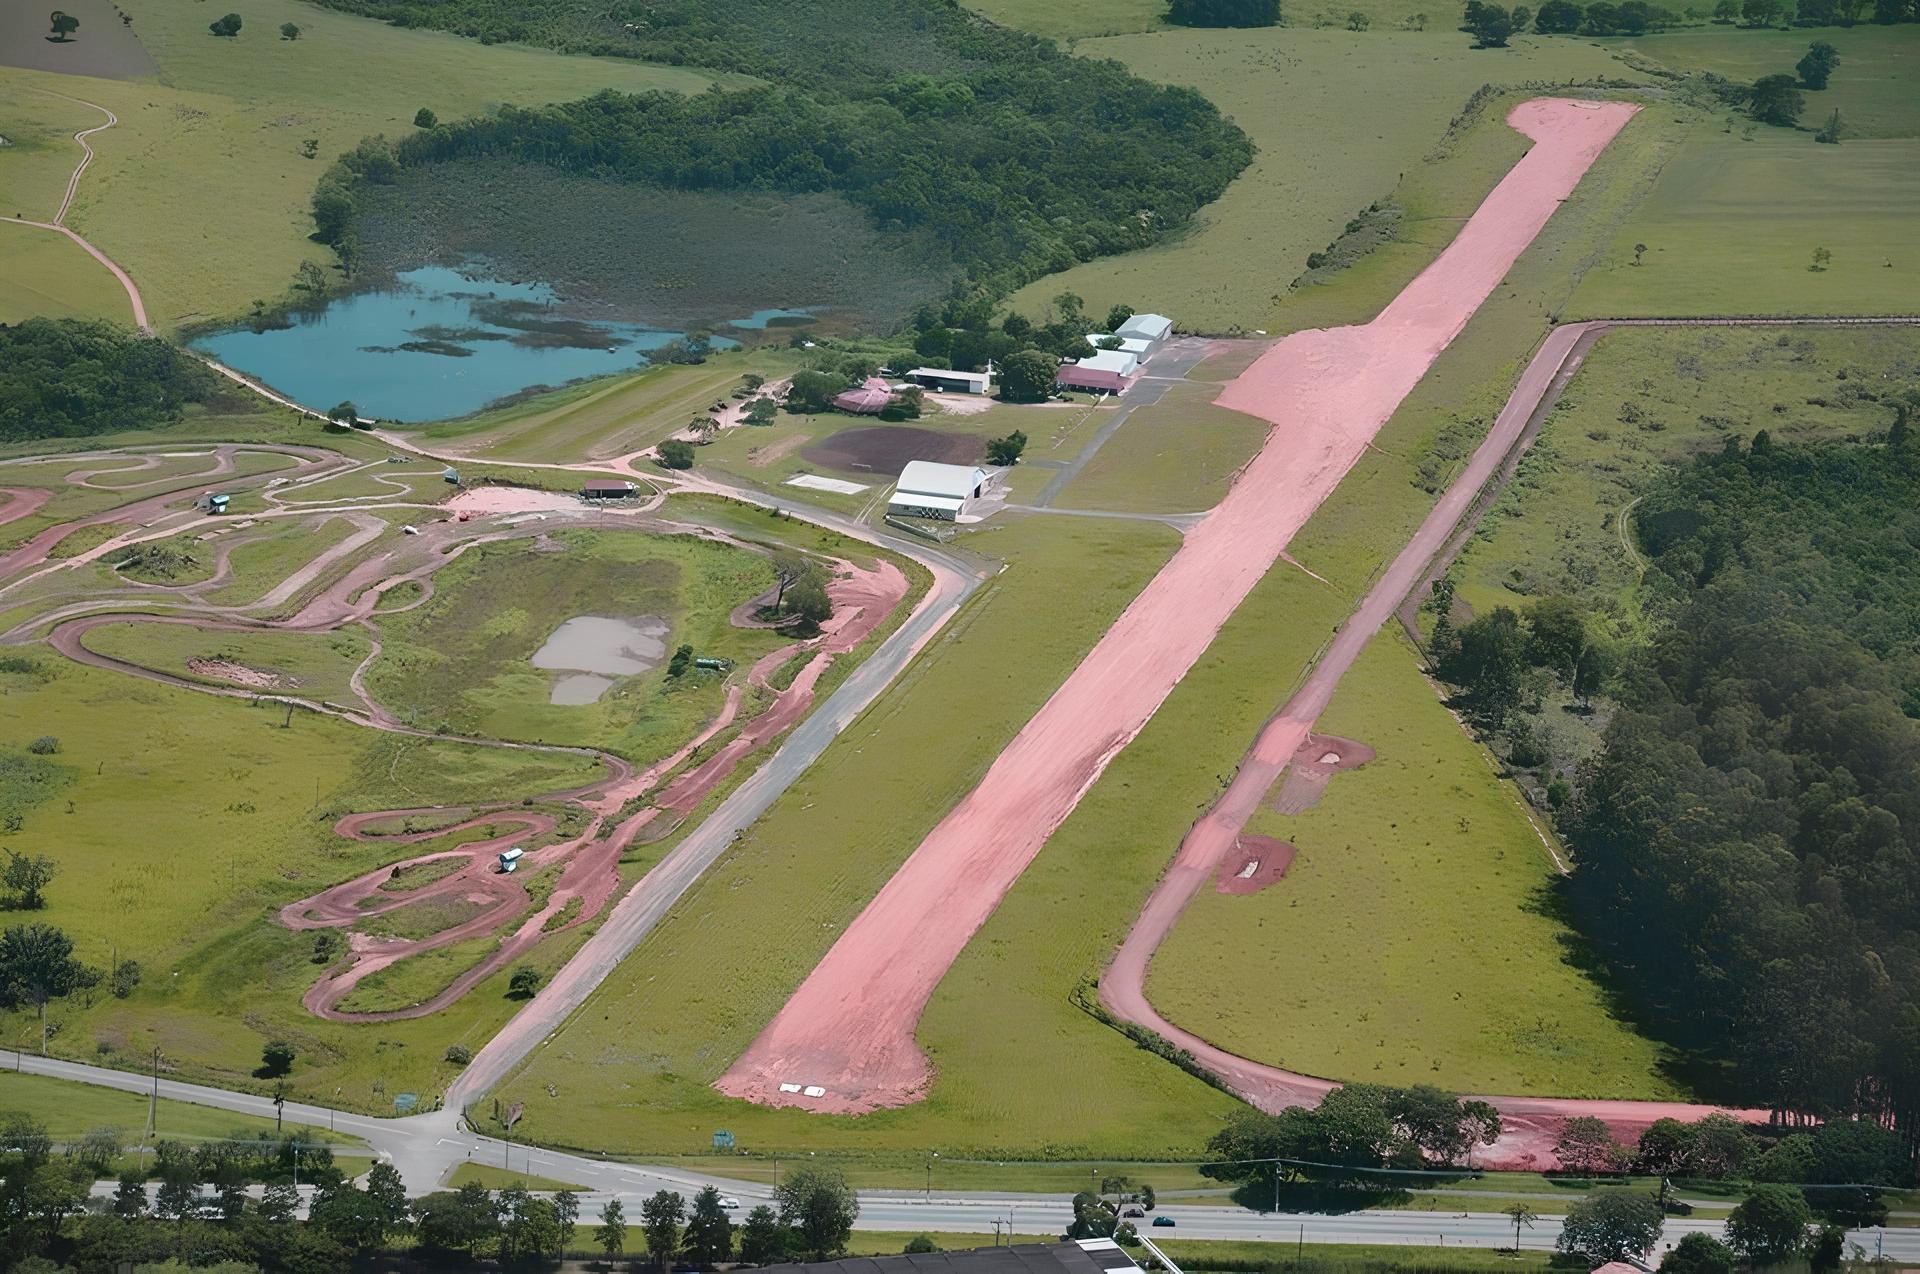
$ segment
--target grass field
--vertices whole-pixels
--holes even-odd
[[[242,15],[246,26],[235,40],[214,39],[198,9],[157,0],[130,0],[123,6],[160,71],[158,80],[118,81],[0,68],[5,92],[42,87],[103,104],[120,115],[120,126],[93,139],[99,157],[84,179],[70,223],[133,274],[160,329],[242,313],[255,300],[281,297],[303,259],[330,265],[330,255],[309,240],[308,199],[321,170],[331,157],[372,134],[406,132],[419,106],[451,119],[500,102],[523,104],[578,98],[602,89],[701,92],[712,78],[695,72],[616,59],[576,58],[391,26],[288,0],[259,0]],[[286,20],[302,26],[299,41],[282,41],[276,30]],[[54,293],[71,308],[94,296],[88,291]],[[303,158],[302,141],[317,140],[318,158]]]
[[[884,697],[858,720],[617,971],[505,1091],[527,1104],[524,1134],[539,1141],[631,1151],[688,1151],[707,1143],[713,1128],[728,1127],[753,1151],[794,1144],[876,1150],[1057,1145],[1136,1148],[1195,1145],[1225,1099],[1121,1044],[1080,1072],[1084,1083],[1068,1086],[998,1085],[997,1103],[1017,1105],[1040,1123],[984,1119],[973,1084],[996,1081],[975,1069],[965,1093],[952,1093],[947,1058],[932,1102],[860,1120],[824,1119],[730,1102],[706,1086],[745,1044],[887,874],[964,791],[1173,548],[1173,534],[1160,526],[1076,519],[1036,520],[980,532],[968,544],[1004,555],[1010,562]],[[993,1046],[1027,1052],[1046,1043],[1008,1018],[1004,1003],[991,1014]],[[969,726],[929,748],[925,723],[962,712]],[[1071,948],[1085,936],[1063,915],[1048,937]],[[1051,1005],[1077,1018],[1056,989]],[[727,936],[750,931],[760,936],[744,945]]]
[[[763,557],[691,536],[661,536],[628,532],[568,531],[550,537],[563,551],[541,551],[525,539],[479,546],[436,574],[434,597],[423,606],[382,620],[384,652],[368,675],[375,696],[402,718],[461,734],[608,747],[641,762],[665,755],[717,713],[724,698],[723,679],[703,674],[668,680],[664,666],[618,681],[594,704],[561,707],[548,701],[555,674],[529,662],[560,624],[578,615],[657,616],[671,626],[666,649],[691,643],[699,654],[745,663],[792,639],[766,630],[735,629],[727,622],[731,610],[774,584],[774,571]]]
[[[206,593],[206,599],[217,605],[252,605],[262,601],[291,574],[357,533],[357,527],[345,518],[310,517],[263,522],[269,533],[256,536],[254,529],[244,532],[249,538],[235,545],[228,555],[229,579]],[[270,609],[282,613],[290,613],[297,599],[289,599],[285,605]],[[312,587],[319,587],[323,581],[316,581]],[[213,546],[203,545],[202,553]]]
[[[191,660],[225,660],[280,677],[274,689],[306,698],[356,704],[348,679],[369,648],[365,634],[351,628],[334,633],[261,632],[255,633],[211,633],[180,625],[126,623],[100,626],[86,634],[85,646],[102,654],[214,686],[234,687],[236,683],[189,668]]]
[[[1557,592],[1578,598],[1619,636],[1642,635],[1645,621],[1637,606],[1637,569],[1620,527],[1620,515],[1661,469],[1703,449],[1719,449],[1729,437],[1748,438],[1762,428],[1781,441],[1827,436],[1868,437],[1891,426],[1892,410],[1864,396],[1920,376],[1920,333],[1909,329],[1620,329],[1602,338],[1580,370],[1515,478],[1453,570],[1458,598],[1477,612]]]
[[[970,0],[965,6],[1000,24],[1046,36],[1065,39],[1165,29],[1163,0]]]
[[[747,372],[774,379],[790,374],[801,365],[798,354],[775,346],[715,354],[704,364],[692,366],[657,365],[630,375],[599,380],[542,394],[469,417],[426,427],[421,433],[438,447],[487,458],[550,462],[609,458],[650,446],[702,416],[713,402],[726,400]]]
[[[32,317],[103,319],[130,325],[132,317],[126,294],[109,272],[63,235],[33,227],[0,223],[0,323],[16,323]]]
[[[1699,118],[1688,128],[1684,144],[1662,171],[1647,200],[1624,222],[1568,306],[1568,317],[1912,313],[1920,292],[1920,254],[1911,249],[1911,211],[1920,197],[1920,140],[1860,140],[1829,147],[1800,134],[1764,128],[1747,141],[1715,119]],[[1824,246],[1833,256],[1824,269],[1812,270],[1813,252]],[[1649,247],[1641,267],[1632,264],[1635,243]]]
[[[393,858],[392,847],[341,840],[329,828],[346,811],[541,792],[575,784],[590,771],[582,760],[375,734],[301,713],[284,729],[280,713],[41,658],[38,673],[0,673],[10,710],[0,744],[12,750],[38,734],[57,734],[64,783],[23,813],[23,828],[7,839],[19,852],[47,854],[60,867],[40,919],[72,935],[79,958],[100,966],[130,956],[145,973],[132,997],[55,1002],[52,1013],[56,1054],[139,1069],[155,1046],[179,1075],[248,1089],[265,1038],[287,1037],[301,1053],[292,1077],[297,1092],[349,1105],[392,1109],[385,1082],[430,1094],[452,1069],[439,1059],[450,1042],[482,1043],[508,1014],[504,978],[432,1022],[359,1030],[317,1022],[297,999],[318,970],[310,961],[312,937],[283,930],[271,918],[281,904]],[[7,1045],[38,1044],[37,1018],[24,1012],[0,1019]],[[537,950],[533,962],[549,972],[580,937],[572,933]]]
[[[148,1125],[149,1096],[44,1076],[0,1071],[0,1112],[20,1111],[43,1123],[54,1142],[76,1141],[91,1130],[104,1127],[116,1128],[127,1142],[135,1141]],[[194,1142],[236,1137],[249,1139],[258,1134],[275,1132],[275,1120],[162,1098],[155,1105],[155,1138]],[[365,1150],[365,1143],[350,1135],[307,1129],[308,1135],[341,1150]]]
[[[1149,996],[1169,1018],[1240,1054],[1316,1075],[1399,1084],[1430,1083],[1455,1092],[1645,1098],[1681,1095],[1660,1075],[1658,1051],[1610,1014],[1602,992],[1569,962],[1571,934],[1553,918],[1547,894],[1554,862],[1510,790],[1488,779],[1489,762],[1427,687],[1404,640],[1390,631],[1375,639],[1340,688],[1318,728],[1377,749],[1373,763],[1332,780],[1319,806],[1295,818],[1261,810],[1248,830],[1292,842],[1300,850],[1285,879],[1256,894],[1229,897],[1204,888],[1155,958],[1149,974]]]
[[[1624,75],[1628,72],[1609,54],[1585,42],[1526,37],[1499,54],[1471,50],[1465,37],[1375,30],[1364,34],[1290,27],[1255,30],[1171,30],[1077,43],[1081,55],[1116,58],[1147,79],[1194,87],[1230,114],[1260,147],[1253,163],[1182,237],[1163,246],[1083,264],[1032,283],[1013,297],[1014,308],[1036,315],[1062,290],[1085,296],[1091,313],[1120,302],[1170,315],[1181,328],[1220,333],[1233,329],[1278,331],[1322,322],[1286,294],[1311,253],[1326,246],[1359,210],[1403,186],[1404,228],[1425,262],[1452,236],[1458,222],[1525,148],[1524,139],[1504,128],[1488,164],[1427,164],[1450,119],[1482,84]],[[1415,199],[1434,166],[1466,175],[1464,197]]]
[[[1826,91],[1806,91],[1802,127],[1809,130],[1823,126],[1830,111],[1841,110],[1848,138],[1920,138],[1920,93],[1915,93],[1915,64],[1920,55],[1920,30],[1910,25],[1849,27],[1832,27],[1786,31],[1719,28],[1663,33],[1620,42],[1630,51],[1677,71],[1707,70],[1744,84],[1770,74],[1795,73],[1795,64],[1814,40],[1831,43],[1841,59]]]
[[[1212,405],[1219,387],[1210,383],[1173,386],[1159,402],[1137,409],[1061,493],[1055,503],[1061,507],[1167,513],[1190,512],[1210,508],[1224,496],[1232,476],[1257,452],[1270,427],[1254,417]]]

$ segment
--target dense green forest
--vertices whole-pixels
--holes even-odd
[[[1633,1001],[1679,1040],[1729,1062],[1738,1098],[1797,1116],[1853,1115],[1892,1122],[1912,1149],[1920,1139],[1920,673],[1920,450],[1898,425],[1888,445],[1773,446],[1765,433],[1672,471],[1647,492],[1638,524],[1666,621],[1648,648],[1630,657],[1615,685],[1621,704],[1561,819],[1577,857],[1569,892],[1576,915]]]
[[[533,109],[503,107],[488,115],[422,130],[392,144],[372,139],[334,165],[314,195],[319,236],[353,256],[357,190],[393,180],[400,171],[473,155],[536,162],[576,175],[673,189],[838,194],[855,203],[881,231],[930,236],[979,286],[993,293],[1093,257],[1144,247],[1181,228],[1251,160],[1251,143],[1198,92],[1146,83],[1116,63],[1067,56],[1051,43],[995,26],[944,0],[828,0],[800,7],[775,0],[668,0],[590,9],[572,2],[534,10],[500,0],[330,0],[337,6],[407,25],[434,25],[488,40],[524,40],[582,52],[617,54],[747,73],[768,81],[764,86],[693,96],[603,93],[583,101]]]
[[[219,377],[165,341],[141,338],[127,329],[99,321],[34,318],[16,325],[0,324],[0,443],[59,437],[79,437],[163,425],[178,420],[186,404],[206,401],[218,391]]]

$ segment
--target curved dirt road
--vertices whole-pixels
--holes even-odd
[[[1439,257],[1367,326],[1294,333],[1222,390],[1217,402],[1270,421],[1276,426],[1218,507],[1190,531],[1174,556],[998,758],[976,788],[934,829],[847,929],[763,1032],[715,1085],[724,1093],[762,1103],[855,1114],[921,1099],[932,1072],[913,1035],[921,1012],[941,978],[1062,820],[1157,709],[1307,519],[1364,452],[1379,428],[1475,312],[1637,107],[1629,104],[1536,99],[1515,107],[1507,122],[1535,141]]]
[[[80,179],[96,155],[87,138],[117,125],[118,117],[109,109],[96,103],[44,90],[39,91],[98,110],[108,118],[104,124],[76,132],[72,137],[82,148],[83,156],[70,177],[61,204],[53,219],[46,222],[11,216],[0,216],[0,221],[54,231],[66,236],[112,273],[127,295],[136,327],[143,332],[151,332],[142,296],[128,273],[108,256],[66,225],[65,220],[76,194]]]

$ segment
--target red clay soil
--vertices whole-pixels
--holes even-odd
[[[1469,319],[1636,108],[1632,105],[1541,99],[1521,104],[1507,121],[1536,142],[1438,258],[1368,326],[1296,333],[1278,343],[1220,393],[1218,402],[1276,425],[1221,504],[1189,532],[1179,550],[990,768],[980,784],[941,822],[848,928],[775,1018],[716,1085],[723,1092],[760,1103],[855,1114],[924,1098],[933,1074],[913,1035],[921,1012],[940,979],[1055,829],[1164,700],[1301,526],[1363,453],[1376,432]],[[1255,751],[1274,749],[1270,772],[1207,853],[1195,889],[1210,876],[1279,769],[1304,740],[1314,713]],[[1184,898],[1163,919],[1169,928]]]
[[[1329,735],[1311,734],[1296,752],[1289,763],[1279,792],[1272,802],[1272,808],[1281,814],[1297,815],[1316,805],[1333,775],[1360,767],[1375,758],[1373,750],[1358,742]]]
[[[350,935],[352,962],[328,971],[302,999],[314,1014],[334,1021],[365,1022],[424,1016],[444,1008],[547,937],[598,917],[619,887],[618,860],[643,830],[663,836],[729,778],[741,761],[796,723],[810,707],[818,680],[835,658],[856,646],[884,622],[909,589],[906,576],[884,560],[867,570],[838,560],[827,590],[836,610],[819,637],[789,644],[762,657],[747,674],[748,684],[774,694],[773,702],[714,754],[674,779],[645,806],[609,828],[608,821],[693,757],[699,749],[732,725],[744,696],[739,686],[730,687],[721,714],[675,754],[638,774],[624,767],[600,782],[540,799],[576,801],[594,816],[580,837],[527,852],[514,876],[498,872],[496,855],[514,844],[551,832],[556,824],[550,815],[515,812],[482,813],[458,826],[404,837],[376,837],[363,829],[397,818],[438,813],[432,810],[368,812],[343,819],[335,830],[354,839],[417,840],[443,836],[461,827],[518,822],[521,830],[449,851],[392,864],[284,908],[280,920],[290,928],[341,927],[424,898],[455,892],[478,897],[492,905],[463,923],[421,940]],[[520,880],[555,862],[562,871],[545,905],[525,919],[493,952],[430,999],[402,1010],[350,1013],[334,1006],[363,978],[408,956],[492,932],[531,901]],[[443,858],[451,854],[470,858],[467,868],[388,904],[363,908],[396,867]],[[774,692],[765,678],[792,657],[809,648],[815,653],[786,690]],[[565,924],[547,925],[578,897],[581,905]]]
[[[0,497],[5,497],[5,502],[0,504],[0,525],[29,516],[51,499],[53,493],[50,489],[17,487],[0,487]]]
[[[1255,893],[1283,878],[1294,859],[1296,847],[1290,843],[1264,836],[1243,834],[1237,838],[1232,852],[1222,863],[1216,884],[1218,894],[1243,895]]]
[[[985,458],[985,441],[976,436],[901,425],[880,425],[845,429],[803,449],[801,454],[808,462],[852,474],[897,478],[908,462],[920,460],[957,464],[974,464]]]

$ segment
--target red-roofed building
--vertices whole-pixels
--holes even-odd
[[[877,414],[886,408],[892,397],[892,391],[887,381],[878,377],[870,377],[859,386],[836,395],[832,401],[834,406],[847,412],[859,414]]]

